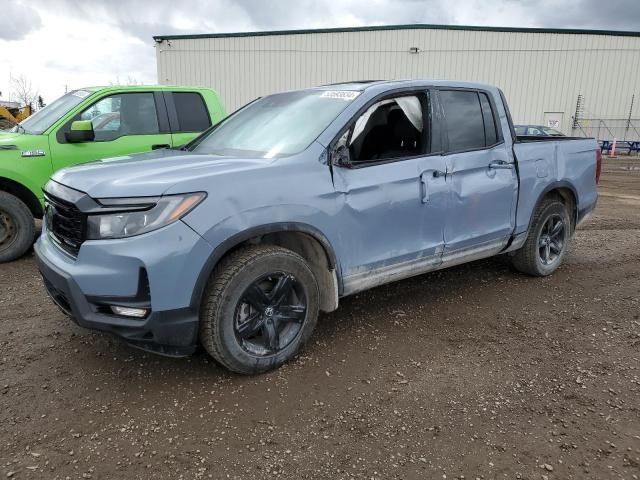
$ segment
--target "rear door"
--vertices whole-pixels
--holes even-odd
[[[481,90],[459,89],[440,89],[438,95],[444,121],[447,146],[447,178],[451,185],[446,224],[444,229],[445,259],[465,251],[500,250],[512,234],[514,227],[518,183],[514,162],[505,145],[499,124],[496,107],[490,94]]]
[[[178,147],[187,143],[212,125],[209,111],[203,97],[199,92],[180,91],[164,92],[172,135],[172,143],[174,147]]]
[[[164,101],[160,94],[149,91],[113,93],[102,97],[93,102],[59,129],[50,142],[54,171],[70,165],[100,159],[150,151],[154,149],[169,147],[172,141]],[[72,122],[78,120],[92,120],[95,136],[94,142],[70,143],[66,140],[65,133],[69,131]]]

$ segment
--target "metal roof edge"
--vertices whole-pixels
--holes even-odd
[[[640,37],[640,31],[607,30],[597,29],[592,30],[586,29],[572,29],[525,27],[505,27],[483,26],[457,25],[417,24],[400,24],[398,25],[384,25],[370,26],[289,30],[259,31],[224,33],[186,34],[168,35],[158,35],[151,37],[157,42],[167,40],[210,38],[221,38],[288,35],[322,33],[342,33],[391,30],[447,30],[470,31],[531,33],[594,35],[625,36]]]

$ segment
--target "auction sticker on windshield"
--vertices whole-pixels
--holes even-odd
[[[70,93],[75,96],[83,99],[87,97],[90,93],[90,92],[82,90],[78,90]]]
[[[347,101],[352,101],[361,93],[356,91],[324,91],[320,96],[326,98],[330,98],[341,99]]]

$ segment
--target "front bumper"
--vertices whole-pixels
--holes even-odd
[[[115,334],[134,346],[157,353],[173,356],[185,356],[194,352],[198,339],[198,305],[193,304],[193,294],[199,274],[212,250],[208,243],[180,221],[153,232],[128,239],[84,242],[76,259],[71,257],[51,240],[45,227],[35,247],[37,262],[49,296],[79,326]],[[138,319],[114,315],[108,305],[133,306],[151,309],[146,318]]]

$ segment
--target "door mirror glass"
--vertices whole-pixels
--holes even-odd
[[[351,130],[347,130],[340,138],[335,144],[332,148],[331,153],[331,163],[334,165],[343,166],[347,166],[347,167],[351,165],[351,158],[349,149],[348,144],[349,135]]]
[[[95,135],[92,122],[89,120],[79,120],[71,123],[70,131],[66,133],[66,138],[68,142],[73,143],[89,142],[94,141]]]

